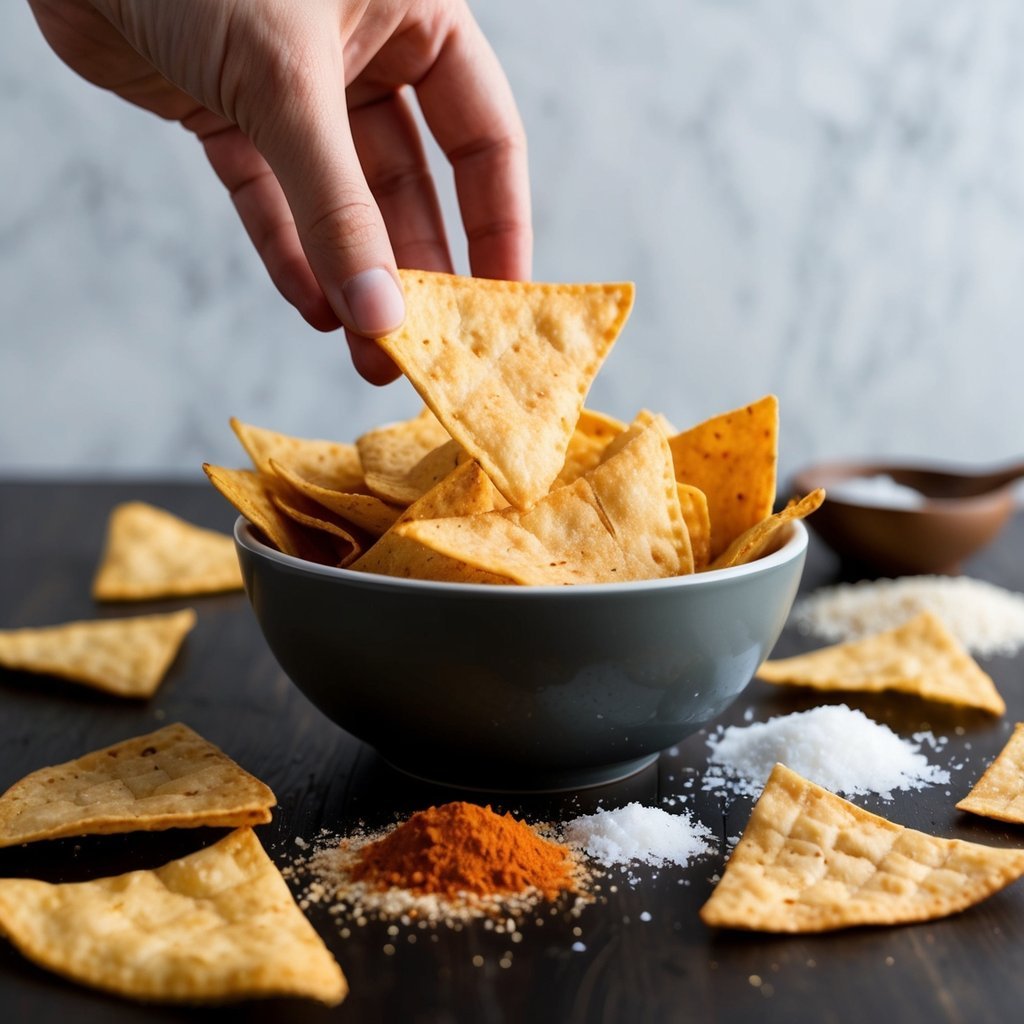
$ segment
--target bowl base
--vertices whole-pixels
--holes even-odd
[[[660,755],[656,753],[624,762],[583,769],[558,769],[536,772],[520,769],[486,769],[469,763],[462,769],[450,764],[428,768],[408,766],[378,751],[386,763],[395,770],[418,781],[447,788],[471,791],[497,793],[554,793],[598,787],[622,781],[643,771],[655,763]]]

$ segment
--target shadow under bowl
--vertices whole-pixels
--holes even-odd
[[[645,768],[663,751],[718,717],[743,691],[778,638],[796,596],[809,540],[803,523],[795,523],[782,547],[750,565],[664,580],[563,587],[492,586],[407,580],[327,567],[285,555],[263,543],[252,526],[241,516],[235,524],[235,539],[248,597],[272,653],[296,686],[336,724],[377,750],[390,764],[413,776],[450,786],[510,792],[554,791],[606,784]]]
[[[793,475],[793,490],[798,494],[823,486],[828,498],[809,521],[812,529],[840,557],[877,573],[892,576],[920,574],[959,574],[963,561],[990,543],[1002,529],[1015,508],[1014,490],[1010,484],[979,491],[974,481],[983,479],[945,467],[921,464],[856,461],[832,461],[809,466]],[[895,507],[852,496],[843,497],[843,484],[856,478],[868,479],[885,476],[897,484],[917,490],[922,499],[913,507]]]

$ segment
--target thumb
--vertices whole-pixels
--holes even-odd
[[[362,171],[349,126],[339,56],[326,66],[322,60],[306,62],[303,71],[294,71],[273,113],[254,129],[251,136],[280,183],[289,204],[306,258],[332,309],[344,325],[357,371],[374,383],[386,383],[399,373],[384,351],[367,339],[378,338],[400,327],[406,311],[386,226]]]

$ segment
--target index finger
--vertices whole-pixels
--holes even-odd
[[[532,231],[529,180],[525,133],[508,80],[484,36],[466,8],[463,16],[456,20],[431,67],[415,88],[427,125],[452,165],[462,220],[468,242],[471,272],[476,276],[513,280],[530,278],[532,261]]]

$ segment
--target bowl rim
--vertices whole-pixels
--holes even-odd
[[[282,553],[259,539],[254,526],[240,514],[235,521],[233,533],[236,544],[256,556],[296,572],[356,584],[363,587],[376,587],[397,591],[437,591],[519,599],[538,594],[583,595],[612,595],[639,591],[682,588],[721,583],[763,573],[797,559],[806,551],[810,539],[806,525],[802,520],[794,520],[787,524],[788,534],[782,544],[774,551],[752,562],[737,566],[672,577],[611,583],[498,586],[489,584],[411,579],[364,572],[324,565]]]

